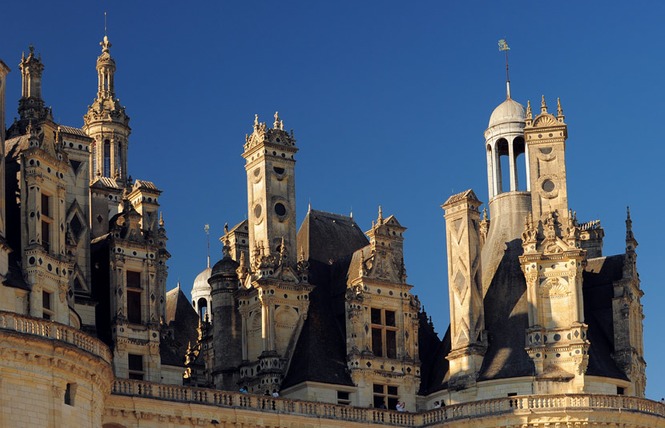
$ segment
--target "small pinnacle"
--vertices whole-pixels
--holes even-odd
[[[563,117],[563,110],[561,105],[560,98],[557,98],[557,116],[559,117]]]
[[[532,118],[532,110],[530,102],[530,100],[527,101],[526,118],[527,120],[531,120]]]
[[[280,121],[279,114],[276,110],[274,117],[275,120],[273,126],[274,129],[279,129],[280,127]]]
[[[378,224],[382,224],[383,222],[383,216],[382,209],[381,205],[379,205],[378,210],[378,215],[377,222]]]
[[[547,113],[547,107],[544,94],[543,96],[542,94],[541,105],[541,113]]]
[[[258,129],[259,125],[259,118],[258,114],[255,114],[254,125],[254,129]]]

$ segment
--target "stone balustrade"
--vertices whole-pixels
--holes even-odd
[[[429,426],[458,420],[514,414],[529,414],[559,412],[573,410],[602,410],[622,412],[633,412],[665,418],[665,404],[641,398],[615,395],[568,394],[564,395],[533,395],[517,397],[509,397],[450,405],[442,408],[420,413],[400,413],[395,411],[295,400],[201,388],[168,385],[125,379],[115,379],[112,389],[112,394],[134,396],[231,408],[237,408],[262,412],[282,413],[364,423],[412,427]]]
[[[78,329],[62,324],[56,322],[10,312],[0,311],[0,329],[28,335],[38,336],[44,338],[60,341],[74,346],[102,358],[106,362],[110,364],[112,360],[112,355],[108,347],[101,341]]]

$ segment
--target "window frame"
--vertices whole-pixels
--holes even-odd
[[[371,336],[371,349],[375,356],[393,359],[397,359],[397,333],[398,329],[397,324],[396,311],[383,308],[370,308]],[[388,323],[392,320],[392,325]]]

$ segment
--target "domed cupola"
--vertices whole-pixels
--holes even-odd
[[[207,267],[197,275],[193,283],[192,292],[192,300],[194,308],[199,315],[202,321],[205,321],[206,316],[210,319],[212,312],[210,311],[211,295],[211,288],[207,280],[211,277],[212,269],[209,267],[209,261]]]
[[[506,100],[496,107],[490,117],[487,129],[484,134],[487,162],[489,197],[490,201],[501,193],[528,190],[528,177],[520,177],[523,184],[522,188],[519,187],[517,160],[519,155],[525,154],[524,130],[525,124],[525,109],[521,104],[513,100],[510,95],[510,87],[508,83],[507,87]],[[505,156],[509,162],[503,164],[508,167],[508,171],[502,171],[502,163],[500,159]]]

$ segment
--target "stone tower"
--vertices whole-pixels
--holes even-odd
[[[211,290],[212,323],[213,353],[211,372],[212,382],[216,388],[227,390],[237,390],[239,375],[238,368],[242,362],[242,323],[236,300],[236,294],[238,290],[239,282],[237,271],[239,264],[230,257],[230,248],[227,241],[223,248],[223,258],[213,266],[209,282]]]
[[[450,361],[450,388],[462,387],[467,388],[474,385],[480,370],[487,345],[487,340],[485,332],[480,250],[481,246],[480,235],[480,215],[478,209],[481,203],[471,189],[450,197],[443,206],[446,220],[446,240],[448,247],[448,274],[451,332],[451,351],[446,358]]]
[[[626,251],[623,264],[622,277],[619,281],[614,282],[612,303],[614,326],[614,350],[613,357],[619,367],[631,381],[631,390],[624,392],[630,395],[635,395],[639,397],[644,397],[646,384],[646,376],[645,372],[646,364],[644,357],[643,334],[643,321],[644,317],[641,298],[644,294],[640,287],[640,281],[636,264],[636,248],[638,244],[632,230],[632,221],[628,209],[626,221]]]
[[[526,332],[526,349],[535,366],[536,373],[535,392],[583,392],[589,345],[587,334],[588,327],[584,322],[584,311],[582,287],[582,272],[586,263],[586,251],[580,247],[580,230],[574,216],[568,209],[566,187],[565,162],[565,142],[567,130],[561,105],[557,103],[557,117],[549,113],[543,96],[540,115],[532,119],[530,103],[527,108],[525,134],[528,148],[532,203],[532,214],[526,218],[522,241],[524,253],[519,259],[526,279],[527,289],[529,327]]]
[[[129,118],[119,100],[115,97],[114,78],[116,64],[110,53],[111,44],[107,36],[103,37],[101,54],[98,58],[96,67],[98,78],[97,95],[84,117],[83,131],[95,141],[92,146],[90,175],[92,208],[92,236],[97,237],[107,232],[110,217],[118,213],[122,192],[127,183],[127,157],[128,141],[131,130],[129,126]]]
[[[127,150],[130,131],[129,119],[115,94],[114,79],[116,64],[110,54],[111,42],[104,36],[101,55],[97,59],[98,86],[96,98],[84,117],[83,131],[93,139],[90,157],[91,168],[90,179],[93,276],[97,279],[96,296],[100,303],[97,308],[97,323],[100,329],[112,331],[103,338],[112,346],[114,371],[117,377],[161,381],[161,360],[159,347],[160,323],[165,313],[165,294],[167,274],[166,263],[170,255],[166,249],[167,239],[163,221],[159,213],[159,198],[162,192],[152,182],[141,180],[131,181],[127,171]]]
[[[523,227],[524,218],[530,213],[531,198],[528,189],[529,177],[520,178],[518,164],[527,160],[519,157],[528,158],[528,153],[525,149],[524,131],[524,107],[512,99],[508,89],[505,101],[495,108],[490,117],[488,127],[485,132],[485,148],[487,163],[490,219],[489,226],[485,223],[486,236],[480,236],[484,243],[482,247],[482,276],[483,292],[486,292],[502,260],[506,257],[516,257],[521,251],[518,240]],[[504,254],[504,248],[508,244],[508,253]],[[520,187],[521,182],[527,185]],[[501,161],[507,158],[507,162]]]
[[[309,304],[308,297],[312,287],[309,283],[306,263],[296,263],[295,168],[294,156],[297,151],[293,134],[285,132],[283,124],[276,112],[273,128],[269,129],[265,123],[261,123],[255,118],[253,133],[246,137],[243,156],[246,161],[248,196],[248,219],[250,262],[248,266],[240,259],[243,288],[237,293],[243,322],[243,360],[249,361],[241,371],[241,381],[254,391],[279,388],[306,317]]]
[[[354,252],[347,276],[347,286],[345,298],[347,366],[354,384],[358,386],[358,403],[368,403],[377,409],[383,405],[393,409],[401,396],[408,408],[415,408],[415,402],[412,398],[417,390],[420,382],[420,362],[417,341],[419,325],[418,318],[421,303],[410,292],[412,286],[406,283],[406,273],[403,256],[403,235],[406,230],[392,215],[385,219],[379,207],[379,215],[367,234],[370,244]]]
[[[0,196],[2,196],[0,199],[0,278],[4,281],[7,275],[8,269],[8,257],[10,249],[6,240],[6,228],[5,187],[5,105],[6,77],[10,70],[8,66],[0,60]]]
[[[245,167],[247,174],[250,261],[253,266],[260,256],[276,256],[280,254],[280,247],[282,240],[288,250],[286,262],[294,264],[296,260],[295,171],[295,161],[294,156],[297,151],[293,135],[284,131],[283,122],[275,112],[275,120],[272,129],[268,129],[265,123],[259,123],[257,114],[255,118],[253,133],[247,137],[243,155],[246,161]]]

